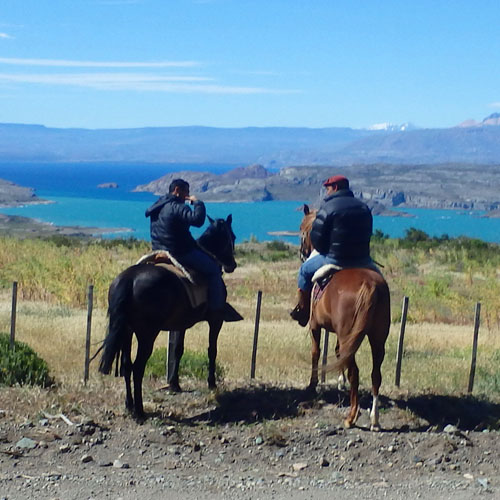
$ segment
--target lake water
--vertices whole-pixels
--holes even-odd
[[[0,209],[1,213],[31,217],[58,225],[85,226],[108,228],[125,227],[133,232],[108,234],[108,237],[132,237],[149,240],[149,220],[144,217],[145,210],[157,197],[149,193],[131,193],[134,187],[158,178],[169,172],[191,169],[218,172],[226,171],[235,166],[221,165],[193,165],[85,164],[72,164],[38,165],[32,164],[0,165],[0,178],[7,179],[21,185],[33,187],[39,197],[52,200],[52,204]],[[450,210],[401,209],[413,217],[394,217],[374,216],[374,227],[393,237],[402,237],[407,229],[414,227],[432,236],[447,234],[452,237],[463,235],[492,242],[500,242],[500,219],[481,218],[482,212],[469,212]],[[269,231],[296,231],[302,218],[301,202],[274,201],[247,203],[207,203],[207,213],[214,218],[233,214],[233,228],[239,242],[255,237],[261,241],[280,239],[297,243],[297,237],[270,236]],[[114,181],[119,184],[119,189],[97,189],[97,184]],[[194,229],[193,234],[197,235],[201,230]]]

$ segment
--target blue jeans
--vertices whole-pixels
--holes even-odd
[[[211,257],[200,249],[196,248],[186,254],[176,257],[180,264],[195,271],[199,272],[202,276],[206,278],[208,287],[208,309],[212,311],[222,309],[226,301],[227,295],[225,285],[222,279],[222,273],[221,268],[217,262]]]
[[[312,287],[312,278],[314,274],[318,269],[324,265],[330,264],[339,265],[337,261],[334,259],[325,255],[319,254],[311,257],[304,262],[302,264],[299,270],[298,279],[298,288],[304,291],[311,291]]]
[[[346,265],[345,263],[341,263],[334,258],[326,255],[318,254],[307,259],[300,267],[298,277],[298,288],[304,291],[312,291],[312,278],[317,270],[324,265],[331,264],[338,266],[343,269],[346,268],[359,267],[371,269],[381,274],[380,271],[373,261],[369,258],[364,262],[359,262],[356,264]]]

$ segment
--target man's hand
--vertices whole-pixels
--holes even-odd
[[[185,200],[190,202],[192,204],[197,201],[199,200],[193,195],[189,195],[185,197]]]

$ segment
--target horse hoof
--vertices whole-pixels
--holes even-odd
[[[132,415],[133,415],[133,419],[139,424],[140,424],[144,423],[146,419],[146,415],[142,409],[141,411],[135,410]]]
[[[216,383],[209,383],[208,386],[209,390],[216,390],[217,388],[217,387]]]
[[[309,384],[305,389],[305,393],[311,396],[316,396],[317,394],[317,386],[315,385]]]
[[[370,426],[370,430],[373,432],[380,432],[381,430],[381,428],[379,424],[373,424]]]
[[[179,384],[174,383],[170,383],[168,387],[168,391],[171,393],[181,393],[182,391],[182,390]]]
[[[353,427],[353,423],[349,420],[348,419],[344,420],[344,426],[347,430],[348,429]]]

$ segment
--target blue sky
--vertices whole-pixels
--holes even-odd
[[[479,120],[500,109],[500,33],[498,29],[500,6],[499,0],[362,0],[2,0],[0,4],[0,123],[35,123],[53,127],[113,128],[198,125],[225,127],[264,126],[346,127],[363,128],[380,122],[400,123],[411,122],[420,127],[450,127],[470,118]]]

